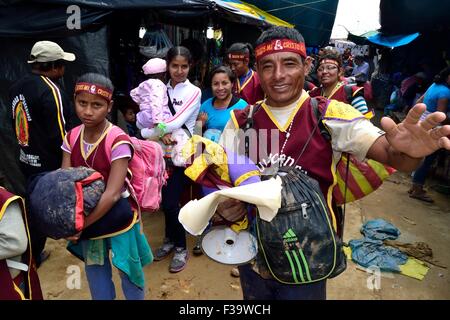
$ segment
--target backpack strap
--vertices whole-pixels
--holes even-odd
[[[311,98],[311,104],[315,115],[318,120],[320,128],[322,126],[320,133],[328,140],[331,141],[331,136],[330,134],[325,127],[325,126],[322,122],[323,113],[322,115],[321,112],[320,112],[317,99],[313,98]],[[346,153],[347,157],[347,161],[345,177],[344,185],[345,183],[344,195],[344,199],[346,199],[348,185],[348,181],[350,161],[349,155],[350,154]],[[344,203],[342,213],[342,219],[341,223],[342,227],[342,231],[341,238],[343,238],[343,229],[345,218],[346,210],[346,206],[344,201]],[[351,92],[352,90],[351,86],[346,86],[344,88],[350,87]],[[346,88],[346,93],[348,93],[347,90]]]
[[[350,168],[350,155],[347,153],[346,152],[347,158],[346,171],[345,175],[345,179],[344,184],[345,184],[344,195],[344,201],[342,213],[341,224],[341,239],[343,239],[344,228],[346,209],[346,201],[348,185],[348,179]]]
[[[122,135],[126,135],[126,133],[124,133],[122,129],[115,125],[112,125],[109,129],[106,135],[105,140],[105,145],[106,155],[109,163],[111,161],[111,157],[112,149],[114,142],[118,136]],[[132,143],[130,146],[133,148]]]
[[[106,155],[109,163],[111,162],[112,150],[113,145],[117,137],[124,135],[128,136],[122,129],[115,125],[112,125],[108,130],[105,139],[105,145]],[[137,206],[138,215],[141,227],[140,229],[141,234],[143,234],[143,223],[141,217],[141,209],[134,189],[131,182],[132,173],[128,166],[127,173],[125,180],[125,184],[129,192],[130,196],[134,201]],[[133,141],[130,136],[130,145],[132,152],[132,157],[135,150],[134,149]]]
[[[247,117],[246,122],[243,129],[244,131],[245,132],[253,127],[254,122],[253,119],[254,114],[260,109],[261,105],[262,104],[258,104],[254,105],[250,105],[249,107],[249,111]],[[249,143],[250,145],[250,139],[248,135],[245,135],[244,140],[245,155],[248,159],[250,156],[250,148]]]
[[[344,91],[346,96],[347,104],[351,104],[352,102],[355,97],[360,96],[367,100],[365,96],[365,88],[363,87],[352,85],[353,84],[348,84],[344,86]]]
[[[78,138],[81,132],[82,125],[79,125],[68,132],[67,137],[67,141],[69,144],[70,149],[72,150],[75,145],[76,141]]]
[[[311,132],[300,153],[300,154],[295,161],[293,166],[290,166],[293,168],[297,163],[305,151],[311,140],[314,135],[315,131],[319,128],[322,123],[323,115],[320,111],[318,105],[318,100],[315,98],[310,98],[310,102],[314,112],[317,118],[317,122]],[[331,101],[327,99],[327,106],[330,102]]]
[[[327,129],[326,128],[322,121],[324,114],[320,111],[319,106],[319,102],[317,98],[313,97],[312,99],[311,97],[311,106],[318,122],[319,128],[321,134],[327,141],[331,141],[331,135]],[[329,99],[328,102],[329,104]]]
[[[110,161],[111,157],[111,153],[114,141],[119,135],[125,134],[120,128],[114,125],[110,125],[112,126],[109,128],[105,138],[105,148],[108,161]],[[77,140],[81,133],[82,127],[84,125],[79,125],[71,130],[68,134],[68,142],[71,149],[74,147]]]
[[[346,97],[346,99],[348,104],[352,104],[351,103],[353,99],[353,92],[352,85],[344,85],[344,90]]]
[[[168,102],[168,106],[170,111],[173,117],[174,116],[176,115],[176,111],[175,110],[170,96],[168,91],[167,89]],[[187,128],[186,124],[184,124],[180,127],[186,131],[186,133],[190,139],[192,136],[192,135],[188,128]]]

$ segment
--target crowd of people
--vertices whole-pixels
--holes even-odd
[[[185,229],[178,219],[183,194],[189,182],[184,172],[186,165],[180,159],[184,145],[193,134],[200,134],[237,154],[242,153],[243,137],[238,134],[250,117],[256,132],[277,131],[278,143],[272,144],[270,135],[258,135],[249,147],[264,152],[249,152],[252,162],[265,164],[260,173],[285,165],[283,159],[298,159],[289,166],[299,166],[317,181],[324,196],[338,237],[343,227],[341,212],[332,199],[331,191],[335,183],[335,166],[342,153],[348,153],[361,160],[368,158],[407,172],[416,170],[411,197],[429,201],[422,187],[431,161],[440,148],[450,149],[450,126],[441,126],[441,122],[448,121],[448,101],[450,97],[450,77],[448,68],[442,71],[420,100],[425,104],[411,105],[405,118],[400,124],[384,117],[381,130],[369,121],[372,116],[364,86],[369,79],[369,65],[359,57],[352,58],[348,50],[342,55],[332,49],[326,49],[314,60],[307,56],[305,42],[298,30],[281,27],[272,27],[261,34],[254,49],[250,44],[236,43],[230,46],[226,54],[226,64],[215,67],[210,73],[210,86],[213,96],[201,103],[202,90],[188,80],[192,59],[189,49],[179,46],[170,48],[165,59],[150,59],[143,67],[143,73],[149,77],[129,94],[139,107],[137,115],[132,108],[124,110],[129,135],[158,141],[165,150],[168,177],[167,184],[163,187],[161,208],[165,218],[165,236],[160,247],[152,251],[138,219],[115,234],[99,238],[84,238],[82,234],[113,210],[125,210],[137,215],[138,205],[129,194],[125,182],[129,160],[133,157],[133,147],[128,135],[118,135],[110,151],[104,145],[113,125],[107,118],[113,106],[114,85],[106,75],[88,73],[79,77],[74,92],[74,110],[55,81],[64,75],[65,64],[75,60],[75,55],[66,52],[54,42],[40,40],[32,47],[29,62],[32,72],[11,86],[12,120],[20,150],[20,165],[28,180],[25,201],[41,175],[59,168],[87,166],[101,173],[106,183],[106,188],[93,212],[86,218],[82,231],[68,238],[67,249],[84,263],[92,299],[114,299],[116,295],[112,275],[112,265],[119,270],[123,293],[127,299],[144,299],[145,285],[145,266],[173,255],[168,270],[174,274],[186,268],[189,256]],[[0,297],[42,299],[36,269],[47,256],[44,249],[46,236],[34,228],[33,212],[26,212],[23,205],[18,213],[5,210],[17,197],[0,188],[3,208],[0,217],[0,278],[9,284]],[[297,285],[282,283],[272,276],[259,251],[253,262],[238,267],[244,299],[326,299],[326,279]],[[216,213],[220,220],[237,221],[249,213],[248,204],[235,200],[227,200],[219,204]],[[81,123],[78,137],[72,137],[77,121]],[[5,231],[12,223],[17,229],[17,235]],[[328,132],[328,138],[315,128],[323,125]],[[278,163],[263,157],[277,154]],[[20,269],[12,260],[28,267]],[[308,76],[316,73],[316,83]],[[25,225],[29,227],[29,235],[23,231]],[[21,246],[14,238],[21,236]],[[309,146],[305,153],[301,146]],[[199,253],[199,242],[194,250]],[[330,100],[340,101],[331,105]]]

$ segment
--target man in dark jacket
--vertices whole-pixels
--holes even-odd
[[[10,92],[13,126],[20,149],[19,161],[21,169],[27,180],[27,196],[32,191],[31,187],[36,181],[36,177],[41,173],[58,169],[61,165],[62,154],[61,147],[69,123],[74,115],[68,99],[54,82],[63,77],[65,70],[65,61],[75,61],[75,54],[65,52],[58,44],[50,41],[39,41],[33,45],[28,62],[31,66],[32,71],[12,85]],[[37,265],[39,265],[42,257],[41,253],[44,249],[46,238],[38,234],[34,228],[32,213],[30,219],[30,228],[32,249]]]

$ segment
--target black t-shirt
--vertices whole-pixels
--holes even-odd
[[[233,94],[232,97],[232,98],[229,103],[227,107],[227,109],[235,105],[241,98],[238,97]],[[212,103],[213,106],[216,99],[216,97],[213,97],[213,99],[211,103]]]
[[[61,145],[67,129],[69,129],[75,115],[74,111],[65,95],[52,80],[46,77],[35,74],[29,74],[12,85],[9,91],[11,104],[13,126],[20,149],[20,154],[19,159],[22,171],[26,178],[39,173],[58,169],[61,165],[62,155]]]

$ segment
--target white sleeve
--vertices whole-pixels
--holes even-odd
[[[197,118],[198,113],[200,109],[201,93],[200,88],[194,87],[195,89],[178,111],[177,111],[175,115],[169,118],[164,122],[166,125],[165,129],[165,133],[171,133],[180,128],[192,117]],[[143,138],[148,139],[154,139],[158,138],[161,132],[159,128],[153,127],[155,128],[147,128],[141,129],[141,134]]]
[[[329,120],[324,120],[324,122],[331,134],[331,142],[333,150],[337,152],[347,152],[354,155],[361,161],[365,159],[368,151],[372,145],[380,136],[384,135],[384,131],[375,126],[367,119],[358,119],[353,121]]]
[[[0,260],[1,260],[18,256],[22,254],[26,251],[28,244],[26,232],[24,222],[22,216],[22,212],[21,208],[17,202],[12,202],[7,208],[4,213],[3,217],[0,221]]]
[[[187,98],[186,103],[183,104],[173,117],[170,118],[165,121],[166,127],[165,132],[169,133],[181,128],[188,120],[189,118],[198,113],[200,109],[201,101],[201,91],[198,87],[194,87],[193,93]],[[197,115],[195,115],[196,119]]]
[[[160,130],[156,128],[143,128],[145,129],[141,129],[141,136],[145,139],[153,139],[151,140],[158,138],[160,133]]]

